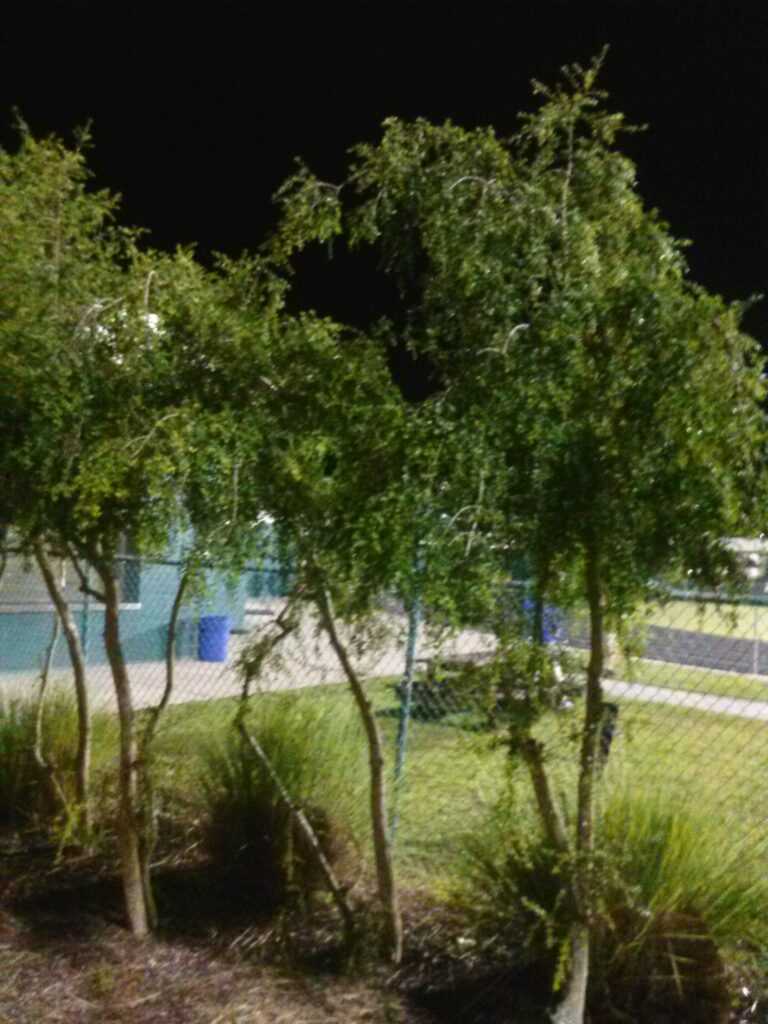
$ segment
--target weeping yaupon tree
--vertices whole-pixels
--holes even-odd
[[[190,532],[190,565],[211,562],[236,572],[258,557],[266,540],[293,577],[290,611],[299,601],[314,608],[335,649],[357,705],[369,752],[371,832],[380,915],[387,951],[398,960],[401,947],[401,926],[389,839],[385,757],[378,720],[349,648],[350,630],[360,642],[373,615],[375,601],[388,589],[402,589],[412,570],[414,499],[403,475],[410,428],[405,406],[391,379],[380,345],[315,313],[288,314],[286,261],[295,241],[286,228],[260,255],[221,261],[215,274],[207,275],[208,302],[201,302],[199,289],[178,290],[160,311],[162,331],[173,339],[174,350],[183,353],[174,376],[180,397],[194,395],[195,413],[190,428],[182,501]],[[265,650],[260,637],[248,658],[250,671],[257,672]],[[283,622],[286,631],[295,617],[287,612]],[[243,725],[244,705],[237,721]]]
[[[569,68],[563,88],[535,87],[543,102],[511,140],[501,141],[491,129],[465,131],[449,123],[386,121],[380,142],[353,148],[347,180],[331,186],[302,169],[285,190],[305,239],[344,235],[353,246],[374,245],[381,252],[382,268],[400,282],[405,314],[400,339],[430,360],[437,385],[429,407],[443,428],[432,455],[442,483],[432,490],[431,514],[452,527],[452,544],[490,584],[485,592],[499,594],[516,558],[525,560],[539,609],[547,599],[587,605],[589,644],[572,815],[567,815],[549,778],[547,750],[531,731],[533,714],[513,732],[512,746],[530,772],[543,831],[558,856],[570,923],[560,958],[562,983],[553,1019],[560,1024],[583,1024],[586,1011],[590,943],[598,902],[595,849],[606,638],[664,579],[694,578],[700,585],[729,586],[739,575],[724,539],[750,528],[760,486],[758,470],[765,446],[760,352],[739,326],[744,307],[730,304],[690,282],[681,244],[637,193],[634,166],[616,145],[625,129],[621,115],[608,112],[595,85],[598,62],[589,69]],[[509,615],[496,615],[502,648],[507,644]],[[529,709],[548,706],[531,682]]]
[[[187,252],[168,256],[140,249],[138,232],[115,225],[116,197],[91,189],[82,144],[70,149],[57,139],[34,140],[24,129],[18,152],[0,154],[0,187],[2,191],[0,360],[3,400],[0,406],[2,495],[2,526],[12,528],[19,544],[35,553],[70,644],[79,704],[80,738],[76,768],[78,801],[87,806],[88,715],[85,670],[74,621],[49,563],[52,554],[65,559],[69,571],[104,610],[104,646],[112,673],[120,723],[117,833],[128,922],[135,935],[146,934],[154,917],[149,879],[150,834],[141,786],[142,763],[157,716],[153,714],[141,737],[120,633],[123,569],[119,556],[128,544],[136,553],[166,552],[172,533],[187,528],[189,517],[183,501],[189,479],[204,459],[191,457],[212,441],[198,412],[188,375],[204,373],[205,367],[191,365],[189,334],[162,326],[179,307],[198,319],[219,295]]]
[[[283,370],[272,374],[273,416],[257,491],[253,492],[254,508],[267,511],[273,520],[274,539],[284,563],[291,566],[296,594],[316,612],[319,624],[328,637],[355,702],[368,751],[370,821],[377,896],[384,949],[394,961],[401,959],[402,930],[389,829],[387,767],[380,724],[365,681],[355,663],[359,648],[375,641],[378,602],[386,593],[403,592],[411,576],[416,504],[404,474],[409,428],[403,401],[393,384],[380,349],[370,341],[331,322],[308,314],[285,320],[282,327]]]
[[[88,322],[100,313],[99,303],[114,302],[115,267],[133,247],[135,235],[114,225],[115,198],[105,191],[90,190],[85,154],[88,133],[81,133],[71,148],[55,138],[35,139],[20,121],[18,150],[0,152],[0,429],[0,527],[10,542],[37,560],[66,639],[72,665],[78,709],[78,741],[74,769],[76,814],[88,835],[89,813],[90,720],[84,656],[76,622],[66,595],[72,593],[72,570],[69,566],[69,588],[64,588],[58,564],[66,551],[49,513],[54,492],[79,451],[80,402],[83,396],[84,353]]]

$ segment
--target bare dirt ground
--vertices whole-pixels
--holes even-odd
[[[58,863],[50,845],[0,832],[0,1024],[394,1024],[537,1024],[542,1019],[535,1011],[510,1017],[511,1004],[518,1005],[521,992],[511,990],[509,978],[482,977],[479,995],[474,977],[467,985],[464,959],[444,953],[447,945],[459,950],[450,920],[404,895],[408,940],[408,959],[397,971],[372,960],[353,968],[340,966],[337,922],[327,903],[306,914],[260,916],[241,895],[211,873],[209,864],[175,864],[154,874],[161,926],[154,937],[135,941],[123,926],[121,888],[105,860],[76,855]]]
[[[121,924],[121,888],[103,863],[79,856],[57,865],[49,847],[35,847],[0,834],[0,1024],[542,1024],[549,1019],[543,1008],[551,995],[549,980],[533,974],[512,976],[504,961],[490,962],[488,949],[460,955],[461,933],[444,910],[422,906],[405,896],[408,956],[399,970],[368,965],[341,970],[333,940],[339,929],[326,907],[310,919],[260,918],[213,880],[206,865],[178,866],[156,876],[161,923],[156,937],[135,941]],[[725,1024],[757,1024],[765,1019],[766,1006],[742,989],[744,999],[724,1017],[723,1010],[697,1003],[690,1012],[654,1014],[631,1024]],[[631,1020],[607,1014],[605,1021]]]
[[[348,974],[291,965],[289,956],[274,957],[275,925],[237,922],[226,910],[219,920],[206,914],[207,893],[201,891],[196,901],[192,877],[177,894],[183,907],[165,922],[157,937],[136,942],[119,922],[119,887],[108,877],[88,878],[82,864],[74,874],[54,868],[44,871],[39,862],[34,873],[0,850],[0,1009],[0,1024],[223,1024],[421,1024],[428,1020],[384,979],[369,974],[360,980]]]
[[[192,947],[177,941],[150,940],[137,945],[120,926],[98,922],[87,937],[76,941],[70,934],[56,935],[57,927],[48,922],[47,934],[6,914],[0,921],[0,1023],[5,1024],[91,1024],[149,1024],[156,1021],[171,1024],[325,1024],[329,1022],[415,1024],[418,1018],[407,1010],[401,997],[346,979],[313,978],[239,961],[237,954]]]

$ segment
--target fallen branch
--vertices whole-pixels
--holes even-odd
[[[266,772],[295,825],[301,833],[326,883],[343,921],[346,947],[351,949],[355,935],[355,917],[346,895],[346,890],[339,882],[321,846],[316,832],[303,810],[295,803],[265,751],[248,729],[243,721],[237,721],[236,727],[241,736]]]

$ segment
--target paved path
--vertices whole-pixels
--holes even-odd
[[[735,637],[667,627],[649,626],[642,657],[683,666],[731,672],[744,675],[768,675],[768,643],[759,639],[744,639]],[[568,643],[581,648],[588,648],[588,638],[584,635],[568,636]]]
[[[266,691],[309,687],[340,682],[343,678],[335,655],[308,615],[298,630],[282,643],[279,658],[266,669],[259,688]],[[742,641],[682,630],[654,628],[650,633],[645,655],[677,663],[740,670],[742,658],[752,655],[753,641]],[[610,679],[604,684],[607,695],[634,701],[668,705],[768,722],[768,702],[713,695]],[[225,663],[209,663],[191,659],[178,659],[173,703],[195,702],[239,695],[241,687],[237,661],[248,638],[236,635],[231,638],[229,656]],[[382,614],[380,643],[354,658],[361,675],[375,677],[402,675],[407,623],[403,615],[392,611]],[[129,668],[137,708],[151,706],[159,702],[165,682],[165,668],[162,662],[130,663]],[[448,657],[470,652],[475,656],[493,650],[493,636],[487,632],[468,630],[440,645],[423,641],[418,652],[422,660],[440,654]],[[115,708],[114,692],[108,665],[89,666],[89,682],[94,706]],[[37,690],[38,674],[20,673],[0,675],[0,697],[31,696]],[[255,633],[273,620],[283,603],[277,598],[250,602],[248,624]],[[57,673],[55,681],[71,689],[68,673]],[[760,645],[766,649],[764,667],[768,668],[768,644]]]
[[[746,639],[679,629],[650,626],[648,640],[644,653],[645,657],[691,666],[730,671],[747,675],[768,674],[768,643],[758,639]]]
[[[268,663],[259,682],[259,691],[272,691],[311,687],[342,682],[344,677],[336,655],[310,615],[305,613],[298,628],[280,644],[275,658]],[[189,658],[176,659],[175,682],[171,703],[178,704],[238,696],[243,688],[238,663],[249,636],[234,634],[230,638],[227,662],[220,663],[205,662]],[[363,677],[397,677],[403,675],[407,620],[401,613],[383,612],[377,625],[377,639],[364,651],[356,650],[350,637],[346,638],[357,669]],[[165,685],[165,666],[162,661],[129,663],[128,669],[136,708],[154,706],[159,702]],[[494,642],[492,634],[476,630],[467,630],[441,644],[424,640],[419,649],[420,658],[434,657],[439,652],[447,656],[463,651],[491,652]],[[92,703],[96,707],[113,710],[116,705],[111,675],[107,663],[88,666],[88,680]],[[33,697],[39,685],[39,673],[0,673],[0,698]],[[250,602],[247,620],[251,638],[271,625],[284,604],[282,599],[261,599]],[[69,672],[56,671],[51,683],[71,692],[72,684]],[[340,626],[342,637],[347,632]]]
[[[733,716],[747,719],[768,721],[768,701],[760,701],[679,690],[617,680],[607,680],[603,686],[607,695],[635,701],[662,704],[693,709],[700,711]]]

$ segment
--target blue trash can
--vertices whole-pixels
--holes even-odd
[[[199,628],[199,643],[198,654],[199,660],[209,662],[226,662],[228,653],[228,643],[231,625],[229,616],[210,615],[201,617]]]
[[[545,644],[552,644],[561,641],[564,635],[564,625],[562,613],[556,606],[545,605],[543,610],[542,639]],[[533,599],[525,598],[523,602],[523,608],[528,624],[532,629],[535,604]]]

